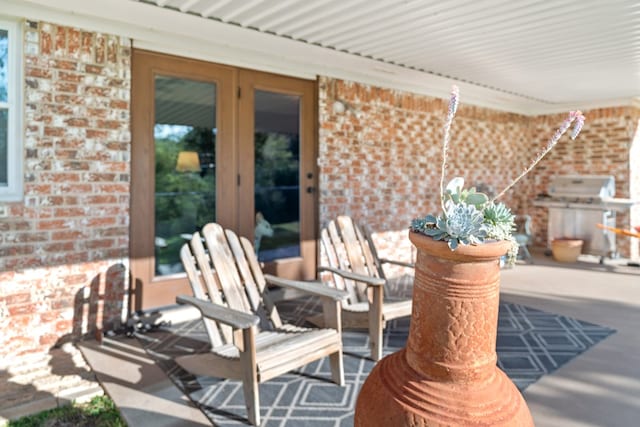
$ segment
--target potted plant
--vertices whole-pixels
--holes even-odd
[[[514,263],[518,248],[513,236],[514,216],[505,205],[496,201],[532,169],[555,145],[573,123],[572,139],[577,136],[584,123],[581,111],[572,112],[529,166],[493,199],[472,189],[464,189],[464,180],[457,177],[444,186],[451,125],[458,106],[458,89],[454,86],[444,129],[440,190],[442,213],[413,219],[408,236],[417,249],[412,315],[408,340],[405,348],[382,359],[374,368],[361,389],[356,406],[355,427],[483,425],[500,426],[532,426],[533,422],[527,406],[517,388],[497,366],[496,341],[499,295],[499,259],[507,253],[509,263]]]

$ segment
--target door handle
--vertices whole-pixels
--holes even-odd
[[[310,194],[311,194],[315,192],[315,188],[316,187],[310,186],[306,188],[306,192]]]

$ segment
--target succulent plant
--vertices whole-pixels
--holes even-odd
[[[432,237],[436,240],[445,240],[452,251],[460,245],[479,244],[487,240],[510,241],[511,247],[507,254],[507,265],[514,265],[518,250],[518,245],[512,235],[514,228],[514,216],[504,204],[495,202],[529,172],[555,145],[572,124],[575,125],[570,138],[575,139],[583,126],[585,119],[580,111],[572,111],[549,141],[544,149],[538,153],[530,165],[496,196],[490,200],[484,193],[476,192],[475,188],[464,189],[464,179],[460,177],[453,178],[445,188],[444,184],[450,137],[450,130],[459,102],[459,89],[454,85],[452,92],[447,116],[445,121],[442,154],[440,189],[440,200],[443,212],[441,216],[428,215],[412,220],[410,229]]]
[[[460,245],[479,244],[488,239],[495,240],[513,240],[512,233],[514,226],[514,216],[504,204],[491,202],[485,194],[476,192],[474,188],[463,190],[464,182],[463,178],[456,177],[447,185],[444,196],[445,213],[438,217],[431,215],[414,219],[411,224],[411,230],[430,236],[436,240],[445,240],[450,248],[454,250]],[[517,243],[513,259],[514,262],[517,254]]]
[[[507,240],[511,238],[515,226],[514,219],[515,217],[507,206],[502,203],[489,202],[485,205],[483,210],[484,218],[484,222],[488,238],[498,240]]]
[[[444,195],[443,194],[444,200],[445,210],[449,204],[458,204],[462,203],[475,206],[477,209],[481,210],[484,205],[488,202],[488,197],[483,193],[476,192],[475,188],[463,189],[464,183],[464,179],[460,177],[453,178],[446,187]]]
[[[436,240],[445,240],[453,251],[460,244],[475,244],[482,243],[486,235],[486,231],[484,227],[484,217],[482,209],[483,203],[477,204],[469,202],[468,193],[463,194],[461,189],[450,191],[448,186],[447,194],[451,197],[445,202],[446,210],[442,216],[436,217],[432,215],[428,215],[423,218],[417,218],[412,221],[411,229],[422,233],[432,237]],[[473,196],[469,199],[473,202],[479,201],[480,198]],[[473,192],[469,194],[475,195],[482,194]],[[486,196],[483,195],[486,204]]]

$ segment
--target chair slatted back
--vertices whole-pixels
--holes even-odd
[[[268,325],[275,327],[280,327],[282,323],[276,308],[269,297],[265,279],[251,243],[246,238],[238,237],[232,230],[226,230],[225,233],[230,248],[234,256],[237,269],[243,284],[245,293],[251,307],[251,311],[260,317],[263,330]]]
[[[328,259],[329,266],[371,277],[381,277],[378,269],[379,265],[376,254],[373,252],[367,237],[353,221],[349,216],[340,216],[335,220],[330,221],[327,226],[321,233],[321,241]],[[333,277],[336,287],[348,291],[350,295],[348,303],[367,301],[366,285],[342,278],[334,273]]]
[[[204,226],[202,231],[212,264],[218,275],[228,306],[237,310],[256,314],[261,318],[260,329],[270,329],[281,326],[280,318],[276,308],[272,303],[267,294],[266,282],[252,246],[246,239],[239,239],[233,231],[229,230],[224,231],[220,224],[211,223]]]
[[[217,282],[213,272],[210,267],[198,233],[194,233],[191,242],[192,250],[186,242],[182,247],[180,253],[180,257],[195,297],[204,300],[209,300],[217,304],[226,305],[222,301]],[[212,320],[203,318],[204,325],[213,347],[219,346],[224,343],[232,341],[232,331],[230,327],[225,325],[220,325],[216,322]]]
[[[244,251],[248,265],[255,279],[255,282],[262,297],[263,308],[266,312],[268,318],[273,326],[277,328],[281,327],[283,323],[280,317],[275,304],[270,296],[266,281],[263,274],[262,269],[257,257],[252,243],[246,237],[240,237],[240,243]]]
[[[362,236],[360,240],[366,244],[372,260],[372,266],[375,270],[380,278],[386,279],[383,267],[374,244],[373,239],[369,230],[366,225],[362,227],[361,234]],[[360,228],[356,227],[356,231],[360,232]]]
[[[360,274],[367,275],[371,277],[380,277],[377,260],[373,253],[369,242],[357,224],[349,216],[338,216],[337,221],[347,252],[348,257],[352,267],[352,271]]]
[[[250,242],[244,238],[239,238],[233,231],[223,229],[219,224],[211,223],[205,226],[200,233],[194,233],[189,245],[184,245],[181,251],[181,258],[195,297],[202,299],[240,311],[258,315],[261,321],[258,329],[271,329],[283,325],[275,306],[269,297],[265,279]],[[210,320],[203,320],[213,347],[233,342],[233,332],[230,327]]]
[[[346,255],[342,249],[340,238],[334,223],[332,220],[325,228],[321,230],[321,242],[330,267],[339,268],[348,271],[349,267],[347,260]],[[347,291],[350,295],[345,302],[347,304],[355,303],[359,301],[355,282],[351,280],[345,279],[338,275],[332,274],[332,280],[330,283],[338,289]]]
[[[224,231],[220,225],[211,223],[202,228],[202,232],[212,265],[217,275],[228,307],[240,311],[248,313],[252,312],[247,296],[243,291],[243,284],[235,264],[235,259],[227,242]]]

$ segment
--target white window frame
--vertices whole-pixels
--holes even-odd
[[[0,108],[8,110],[7,128],[7,165],[0,165],[7,168],[7,177],[8,185],[0,185],[0,201],[20,201],[23,197],[23,170],[24,158],[22,141],[23,137],[22,126],[22,97],[23,87],[22,70],[23,66],[22,45],[22,27],[20,22],[0,19],[0,29],[8,31],[8,85],[7,102],[0,102]]]

